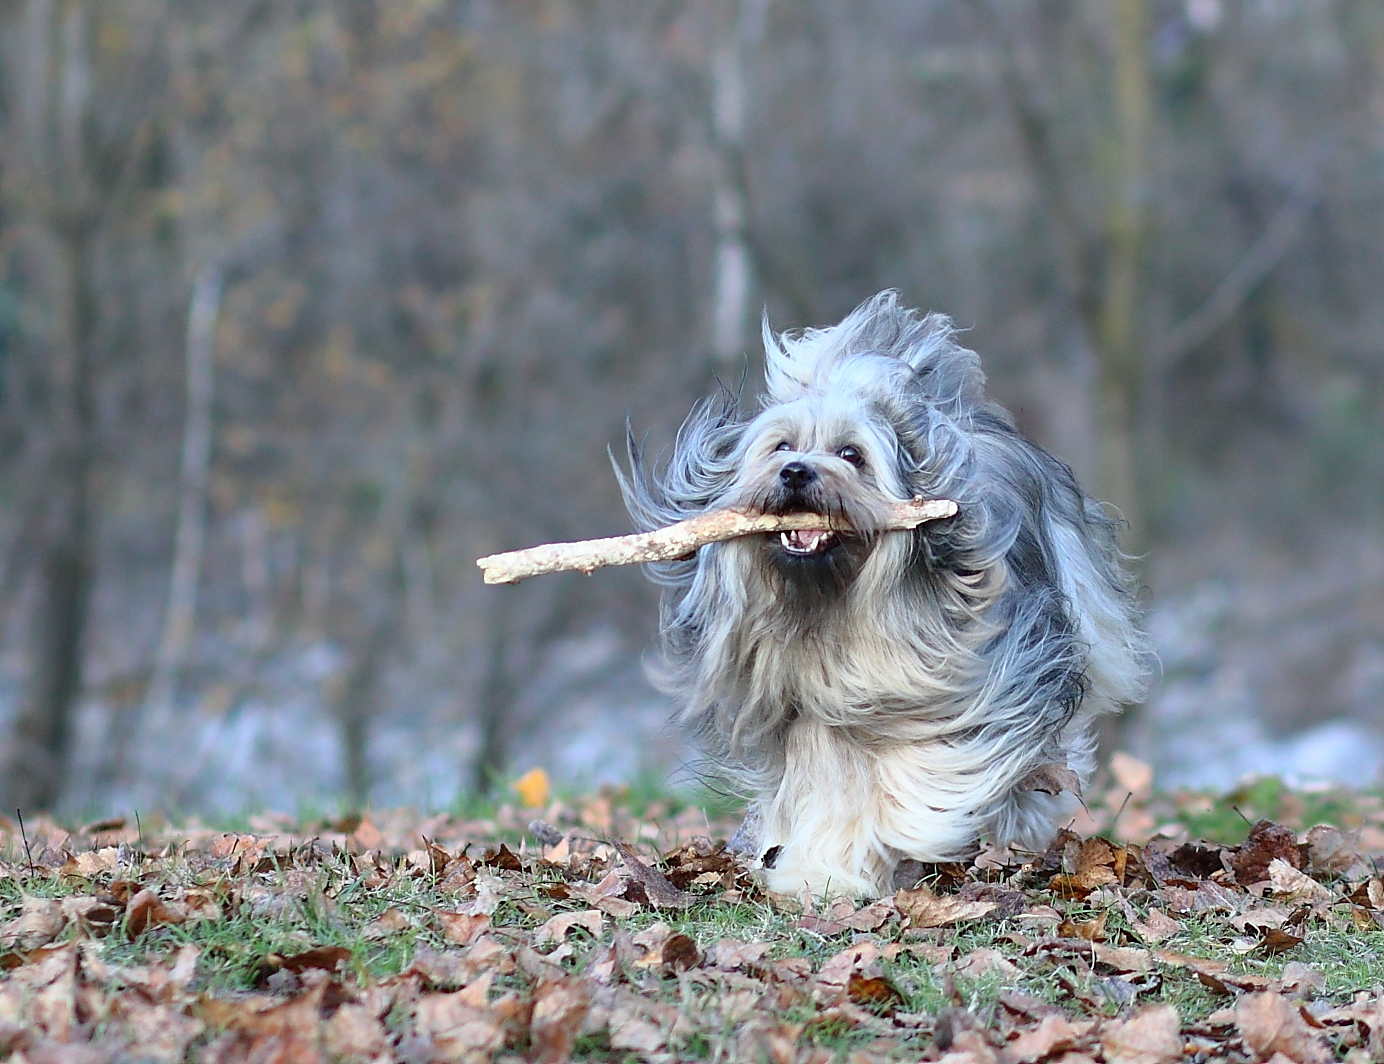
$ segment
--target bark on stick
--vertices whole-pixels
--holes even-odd
[[[600,539],[550,544],[484,557],[477,561],[487,584],[515,583],[530,576],[563,571],[591,572],[599,567],[671,560],[688,556],[704,545],[747,535],[806,529],[825,529],[848,532],[852,527],[834,518],[810,513],[777,515],[718,510],[646,533]],[[882,526],[884,531],[913,529],[925,522],[954,516],[958,508],[954,501],[941,499],[919,500],[895,504],[891,518]]]

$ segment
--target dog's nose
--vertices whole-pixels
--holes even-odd
[[[793,461],[784,465],[779,473],[783,484],[790,490],[800,490],[812,482],[816,477],[816,473],[811,467],[800,461]]]

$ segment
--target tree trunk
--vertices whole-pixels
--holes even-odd
[[[14,739],[5,776],[7,808],[52,808],[60,799],[66,784],[73,710],[82,688],[82,645],[88,617],[93,567],[91,472],[94,448],[93,373],[91,352],[97,316],[90,229],[74,224],[65,232],[65,265],[68,272],[69,325],[62,376],[62,402],[52,465],[49,475],[50,516],[46,542],[41,550],[39,600],[33,632],[33,665],[26,700],[16,722]]]
[[[212,446],[212,416],[215,341],[222,287],[222,274],[219,265],[210,262],[198,271],[189,308],[186,338],[185,373],[186,408],[182,452],[176,538],[163,629],[140,725],[148,740],[165,732],[171,721],[177,681],[194,629],[197,588],[202,564],[206,522],[206,493]]]
[[[716,243],[713,300],[711,318],[712,349],[717,368],[728,368],[744,354],[750,302],[755,282],[748,231],[749,212],[744,153],[746,114],[746,55],[761,38],[769,0],[722,0],[717,6],[711,62],[712,107],[710,128],[713,151],[713,220]]]
[[[1149,192],[1148,151],[1151,120],[1151,89],[1149,65],[1148,0],[1116,0],[1112,3],[1115,118],[1113,137],[1117,162],[1116,182],[1109,202],[1106,229],[1107,260],[1096,326],[1099,354],[1097,417],[1101,430],[1100,494],[1119,508],[1128,524],[1127,549],[1140,554],[1148,541],[1148,516],[1144,502],[1144,477],[1141,470],[1139,401],[1146,353],[1140,345],[1140,286],[1147,225],[1147,199]]]

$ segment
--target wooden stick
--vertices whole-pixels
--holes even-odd
[[[702,546],[750,534],[809,529],[852,532],[850,525],[823,515],[806,513],[777,515],[718,510],[646,533],[591,540],[543,545],[484,557],[477,561],[487,584],[516,583],[530,576],[562,571],[581,571],[589,574],[598,567],[671,560],[689,556]],[[954,516],[958,509],[956,502],[944,499],[918,500],[896,504],[882,531],[913,529],[925,522]]]

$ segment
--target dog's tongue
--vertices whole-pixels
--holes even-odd
[[[786,534],[790,545],[795,549],[803,551],[815,551],[819,549],[826,537],[830,534],[828,530],[820,529],[802,529],[790,531]]]

